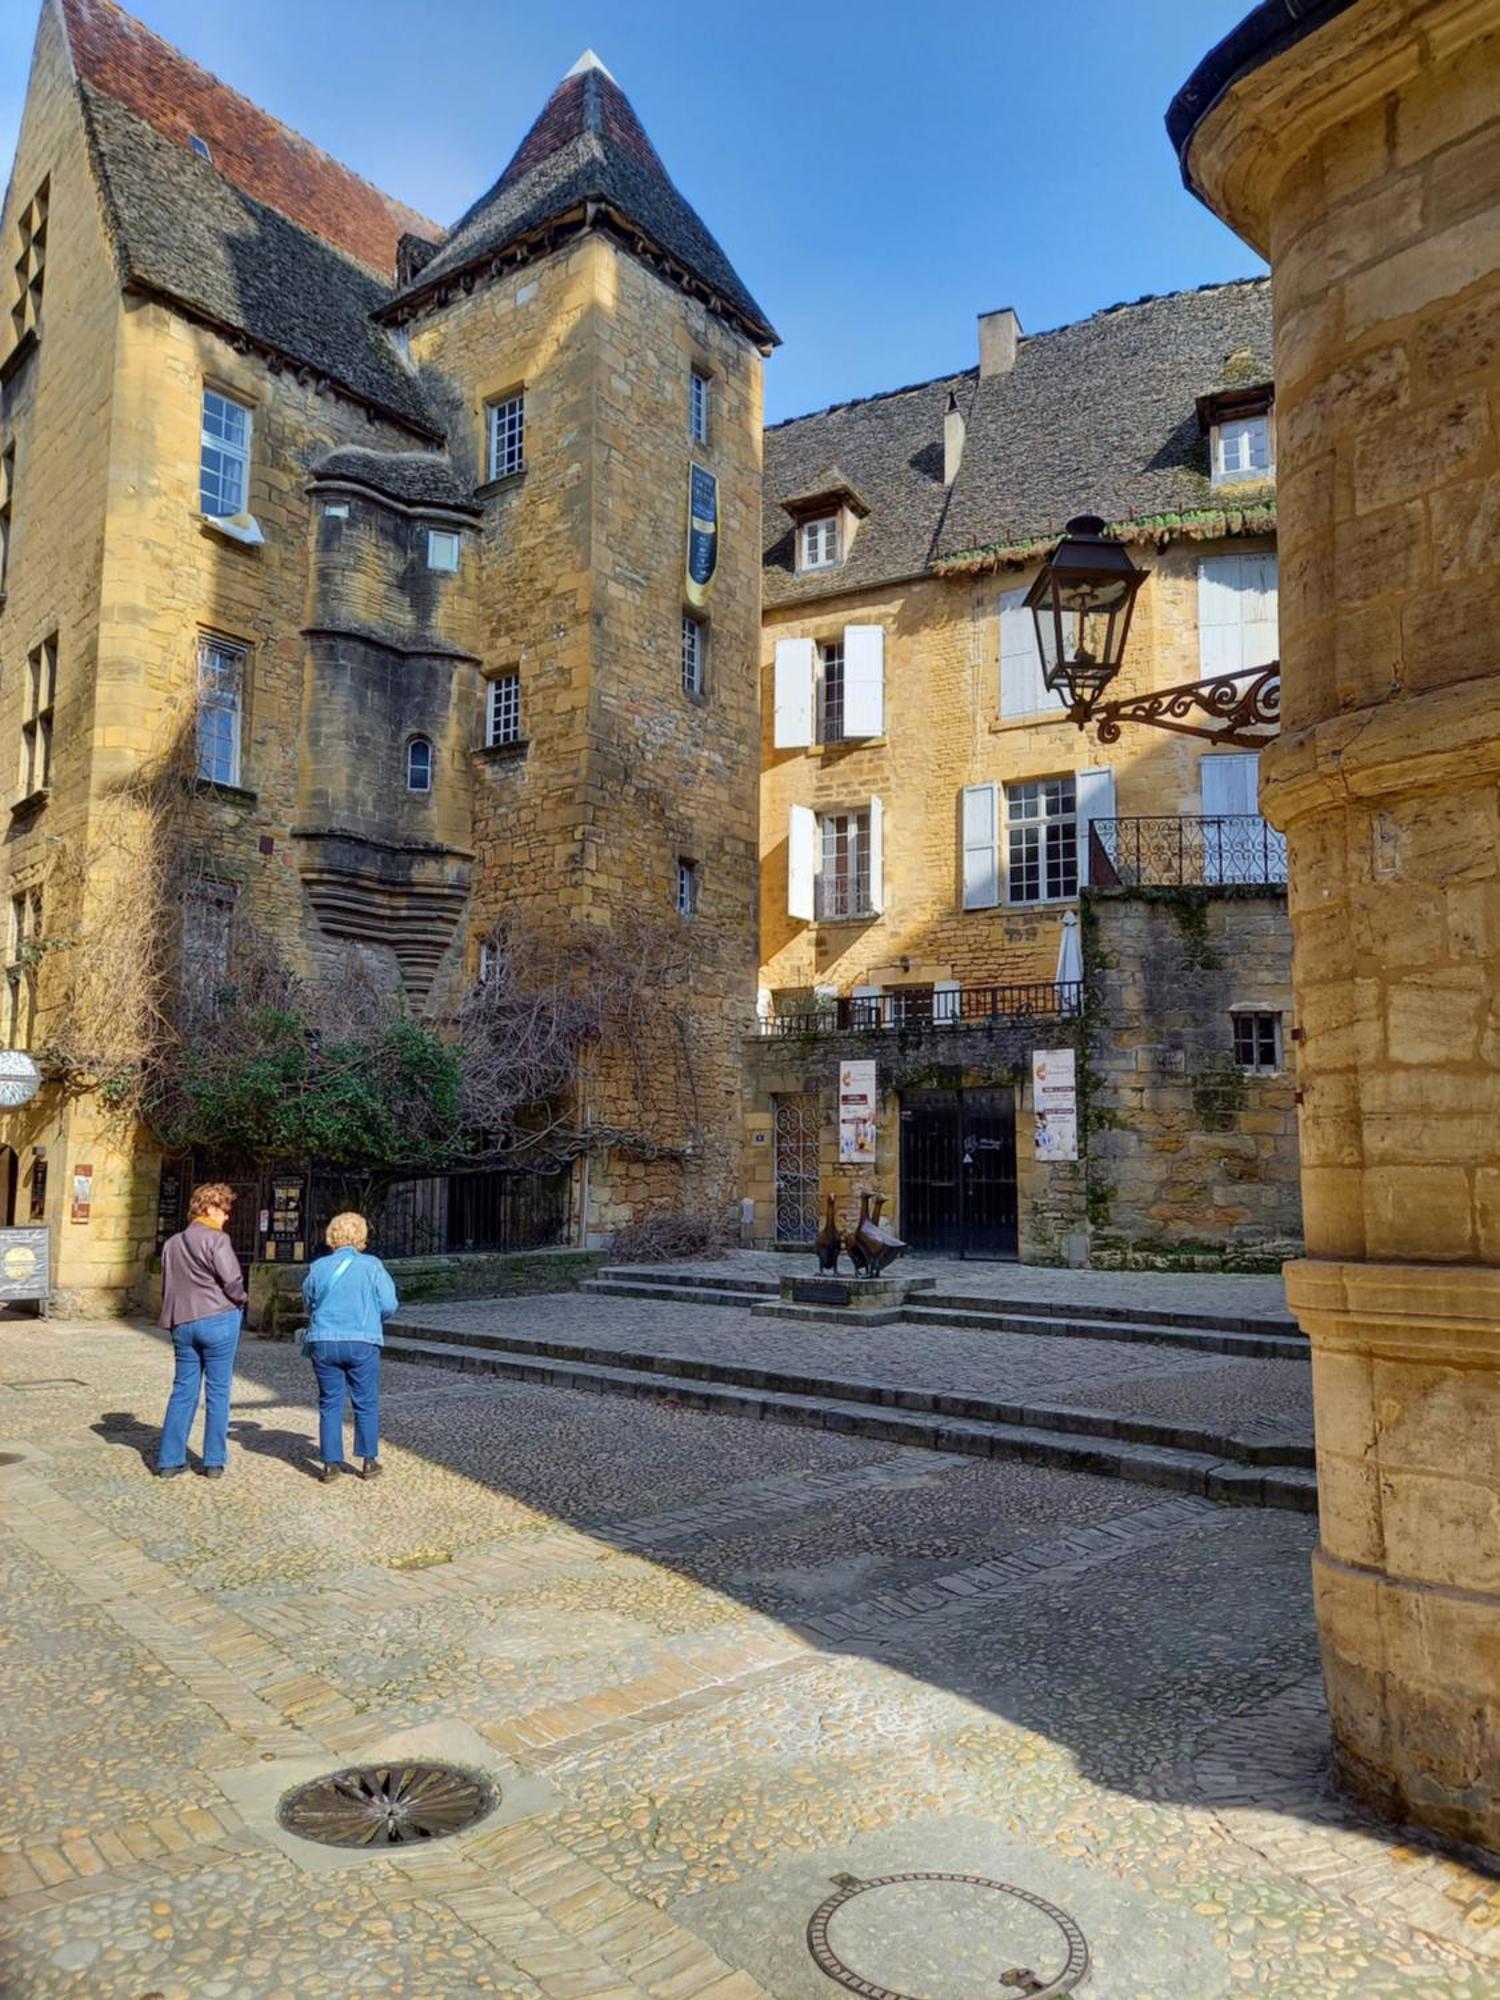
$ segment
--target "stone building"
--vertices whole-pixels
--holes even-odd
[[[615,80],[589,55],[559,85],[497,182],[447,231],[391,200],[189,62],[107,0],[45,0],[2,228],[12,297],[0,331],[0,730],[20,759],[6,846],[8,1044],[48,1048],[92,940],[125,935],[168,804],[201,858],[150,943],[202,984],[222,979],[234,927],[250,920],[303,972],[359,958],[364,974],[419,1016],[441,1022],[476,978],[499,925],[612,927],[629,916],[681,927],[669,1037],[631,1066],[601,1058],[579,1117],[613,1133],[653,1120],[654,1147],[597,1147],[573,1192],[575,1227],[593,1238],[657,1200],[727,1206],[737,1191],[739,1050],[754,1011],[761,364],[776,335],[705,227],[675,188]],[[160,1158],[92,1090],[53,1083],[5,1122],[11,1219],[49,1224],[60,1292],[79,1305],[117,1301],[145,1266],[158,1230]]]
[[[913,1246],[1049,1261],[1221,1254],[1272,1261],[1299,1238],[1282,843],[1258,816],[1256,752],[1136,727],[1109,745],[1079,733],[1043,682],[1025,591],[1070,516],[1099,513],[1145,569],[1118,693],[1140,694],[1275,660],[1278,598],[1269,286],[1251,281],[1125,304],[1052,332],[1027,337],[1008,309],[980,317],[977,367],[777,425],[767,432],[761,784],[761,1033],[747,1048],[745,1178],[762,1240],[807,1240],[830,1193],[851,1220],[860,1188],[875,1184]],[[1074,1050],[1083,1158],[1040,1157],[1032,1090],[1034,1053]],[[837,1099],[851,1063],[874,1062],[875,1105],[855,1158]]]
[[[1314,1572],[1338,1767],[1347,1783],[1389,1813],[1500,1853],[1500,1456],[1500,658],[1493,615],[1500,582],[1500,7],[1495,0],[1329,0],[1310,10],[1258,6],[1183,87],[1168,119],[1189,184],[1271,261],[1283,538],[1283,730],[1263,776],[1265,810],[1289,840],[1308,1258],[1288,1266],[1288,1297],[1313,1343],[1321,1540]]]

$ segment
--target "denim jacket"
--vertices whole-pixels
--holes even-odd
[[[392,1280],[379,1258],[346,1247],[332,1251],[312,1265],[303,1283],[303,1297],[311,1315],[300,1342],[305,1348],[318,1342],[351,1341],[383,1345],[382,1322],[398,1310],[398,1297]]]

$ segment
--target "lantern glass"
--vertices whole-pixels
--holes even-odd
[[[1045,685],[1077,710],[1091,709],[1120,670],[1134,601],[1143,577],[1120,544],[1105,538],[1100,517],[1080,516],[1069,522],[1063,539],[1028,591],[1026,603],[1033,612]]]

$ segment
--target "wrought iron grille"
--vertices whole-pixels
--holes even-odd
[[[1082,982],[1054,982],[951,988],[912,987],[874,995],[832,999],[813,1009],[774,1014],[760,1022],[762,1034],[789,1037],[857,1031],[875,1032],[932,1028],[939,1030],[967,1025],[1075,1014],[1081,1005]]]
[[[780,1095],[775,1100],[774,1125],[776,1217],[776,1240],[783,1242],[812,1242],[818,1231],[819,1161],[819,1100],[814,1092]]]
[[[1095,887],[1198,886],[1281,886],[1288,880],[1286,838],[1259,815],[1171,816],[1123,819],[1094,819],[1090,825],[1090,883]]]

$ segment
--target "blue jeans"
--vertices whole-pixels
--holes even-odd
[[[344,1462],[343,1424],[346,1395],[353,1402],[355,1425],[355,1455],[362,1459],[378,1458],[378,1404],[381,1349],[377,1343],[365,1341],[319,1341],[310,1344],[308,1350],[317,1381],[319,1398],[320,1457],[326,1465]]]
[[[227,1430],[233,1369],[242,1316],[237,1308],[176,1326],[172,1331],[175,1362],[174,1379],[165,1414],[157,1459],[158,1467],[181,1467],[185,1464],[188,1435],[197,1411],[200,1389],[204,1400],[203,1466],[224,1466],[227,1453]]]

